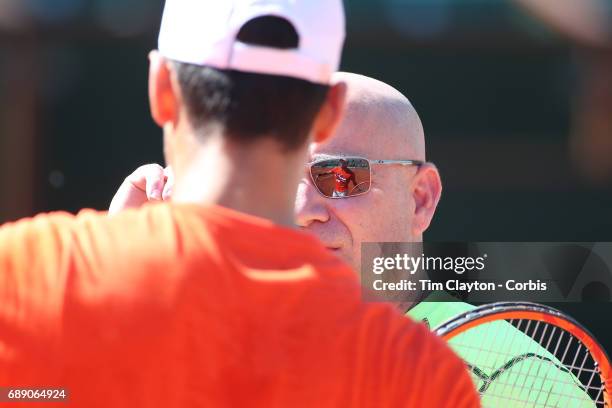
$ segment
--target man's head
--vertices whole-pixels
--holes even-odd
[[[344,169],[347,168],[348,164],[347,160],[343,159],[340,159],[339,161],[340,167]]]
[[[251,156],[262,155],[260,163],[274,163],[275,158],[285,157],[288,169],[293,162],[301,162],[309,141],[321,142],[331,135],[340,120],[344,104],[344,84],[334,82],[331,77],[339,63],[344,34],[344,19],[341,1],[282,0],[248,1],[239,0],[187,2],[179,0],[167,0],[159,40],[159,51],[151,52],[149,89],[152,117],[164,130],[164,143],[167,163],[171,165],[178,180],[193,169],[193,162],[200,160],[205,147],[222,145],[221,151],[248,151]],[[293,178],[290,171],[285,177]],[[314,21],[322,23],[314,27]]]
[[[300,185],[296,202],[296,211],[299,224],[319,237],[327,247],[334,250],[355,268],[359,268],[361,242],[414,242],[422,240],[423,232],[428,228],[441,195],[441,182],[437,169],[431,163],[420,166],[384,165],[373,164],[371,187],[368,193],[354,197],[335,199],[324,198],[316,189],[309,178],[305,177]],[[354,74],[339,73],[334,76],[348,85],[346,114],[336,134],[328,140],[310,146],[310,161],[327,156],[356,156],[374,160],[412,160],[425,161],[425,145],[423,127],[416,112],[408,100],[397,90],[377,80]]]

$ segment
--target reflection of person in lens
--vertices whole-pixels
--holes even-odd
[[[349,195],[349,188],[351,180],[356,187],[357,184],[354,172],[348,167],[348,162],[344,159],[340,159],[339,165],[328,172],[317,175],[317,179],[321,176],[325,175],[329,175],[333,174],[335,178],[333,197],[345,197]]]

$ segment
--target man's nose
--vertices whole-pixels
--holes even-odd
[[[320,194],[308,179],[304,178],[299,184],[296,199],[295,211],[297,224],[302,227],[307,227],[316,221],[323,223],[329,221],[330,215],[326,205],[326,201],[327,199]]]

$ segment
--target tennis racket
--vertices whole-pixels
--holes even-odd
[[[445,339],[450,345],[465,361],[481,396],[482,406],[487,407],[610,407],[612,386],[610,361],[605,351],[594,337],[580,324],[556,309],[534,303],[520,302],[501,302],[478,307],[453,318],[434,329],[434,333]]]

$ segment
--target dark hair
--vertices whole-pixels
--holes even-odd
[[[181,90],[190,121],[194,127],[205,135],[208,126],[219,125],[223,127],[226,137],[241,143],[248,143],[270,136],[279,143],[285,151],[294,150],[305,143],[314,119],[326,97],[329,87],[290,77],[256,74],[174,62]],[[237,40],[244,43],[282,49],[298,48],[300,39],[295,29],[286,19],[270,16],[254,18],[244,25],[237,36]]]

